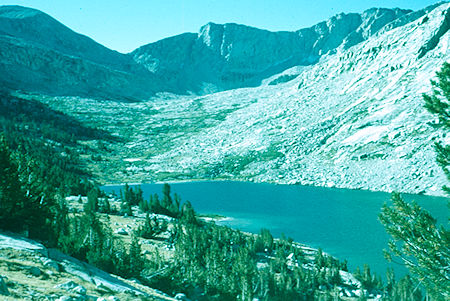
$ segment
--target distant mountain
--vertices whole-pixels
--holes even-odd
[[[156,91],[166,86],[152,74],[137,64],[128,56],[109,49],[99,44],[87,37],[76,33],[46,14],[34,9],[17,6],[0,6],[0,83],[9,88],[40,92],[59,95],[77,95],[93,97],[103,97],[123,99],[141,99],[152,95]]]
[[[315,63],[325,54],[333,53],[339,48],[347,49],[375,34],[385,25],[410,13],[410,10],[392,9],[370,9],[361,14],[340,14],[312,27],[292,32],[273,32],[236,24],[226,24],[222,25],[209,23],[201,28],[198,34],[188,33],[166,39],[140,47],[131,53],[135,61],[163,79],[172,83],[182,90],[189,90],[200,94],[250,86],[258,86],[263,79],[297,65],[310,65]]]
[[[37,46],[45,47],[66,55],[81,58],[102,65],[107,65],[115,69],[120,70],[131,69],[132,62],[129,57],[107,48],[99,44],[86,36],[78,34],[57,21],[43,12],[29,8],[17,6],[2,6],[0,9],[0,34],[21,39]]]
[[[315,26],[293,32],[273,32],[236,24],[221,25],[209,23],[201,28],[198,34],[186,33],[143,46],[128,54],[122,54],[111,50],[83,35],[76,33],[46,14],[34,9],[18,6],[0,6],[0,82],[4,87],[48,94],[135,100],[147,99],[159,92],[206,94],[212,92],[260,85],[262,80],[296,65],[310,65],[318,62],[321,57],[352,46],[363,41],[377,33],[384,25],[400,21],[412,11],[397,9],[370,9],[361,14],[340,14]]]

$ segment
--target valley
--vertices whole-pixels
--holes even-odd
[[[99,151],[100,160],[88,162],[91,169],[101,183],[171,181],[195,179],[231,179],[261,182],[308,185],[380,191],[395,191],[443,195],[441,187],[446,181],[443,173],[434,161],[433,141],[447,140],[445,133],[433,126],[436,119],[423,108],[422,94],[430,91],[430,81],[442,63],[448,59],[447,4],[442,4],[423,17],[424,12],[408,14],[353,47],[342,47],[323,55],[317,63],[309,66],[297,66],[265,79],[259,87],[242,88],[200,96],[160,92],[149,99],[138,102],[119,102],[115,100],[23,94],[17,96],[40,101],[95,128],[103,129],[120,139],[121,143],[107,145],[107,150]],[[424,50],[434,38],[436,42],[432,49]]]
[[[443,225],[449,213],[445,205],[450,164],[449,107],[450,91],[450,2],[441,2],[419,10],[372,8],[360,13],[340,13],[313,26],[292,31],[270,31],[234,23],[217,24],[210,21],[194,33],[187,32],[141,46],[127,54],[114,51],[77,32],[37,9],[11,5],[0,6],[0,295],[10,299],[68,300],[361,300],[439,300],[448,298],[448,230]],[[392,257],[409,266],[410,277],[404,268],[394,270],[384,260]],[[181,196],[170,191],[169,182]]]

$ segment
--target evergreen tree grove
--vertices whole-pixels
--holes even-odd
[[[21,186],[18,177],[17,167],[15,163],[11,158],[10,152],[3,135],[0,139],[0,228],[13,231],[22,231],[24,225],[23,220],[27,216],[25,215],[26,207],[25,196],[21,189]]]
[[[13,159],[4,137],[0,135],[0,229],[9,230],[15,232],[27,231],[31,237],[35,238],[46,239],[50,236],[50,229],[48,228],[51,216],[50,209],[46,201],[45,196],[40,196],[26,195],[23,190],[21,182],[19,180],[17,163]]]

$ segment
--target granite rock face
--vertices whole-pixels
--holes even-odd
[[[202,27],[198,34],[187,33],[143,46],[131,53],[135,61],[144,66],[153,73],[172,81],[182,92],[186,90],[200,94],[243,87],[259,85],[263,79],[297,65],[310,65],[316,63],[322,55],[335,51],[340,46],[347,48],[365,40],[379,31],[383,26],[408,14],[410,10],[390,9],[370,9],[361,14],[340,14],[312,27],[292,32],[273,32],[231,23],[222,25],[209,23]]]

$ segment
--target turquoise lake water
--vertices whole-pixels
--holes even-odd
[[[387,266],[392,266],[398,276],[407,272],[402,266],[394,264],[389,265],[383,257],[382,250],[387,247],[388,237],[378,219],[382,204],[390,201],[390,193],[293,185],[284,185],[223,181],[200,181],[200,182],[171,183],[172,191],[180,195],[183,202],[189,200],[197,212],[205,214],[220,214],[231,218],[220,223],[248,232],[258,233],[261,228],[268,228],[276,238],[283,233],[297,241],[317,248],[321,247],[324,251],[342,260],[347,258],[350,270],[367,263],[377,273],[384,277]],[[450,213],[445,198],[416,195],[403,195],[406,200],[413,200],[426,209],[441,223],[446,223]],[[150,194],[157,193],[161,195],[162,184],[143,184],[144,197],[148,198]],[[106,192],[118,191],[122,186],[104,186]]]

